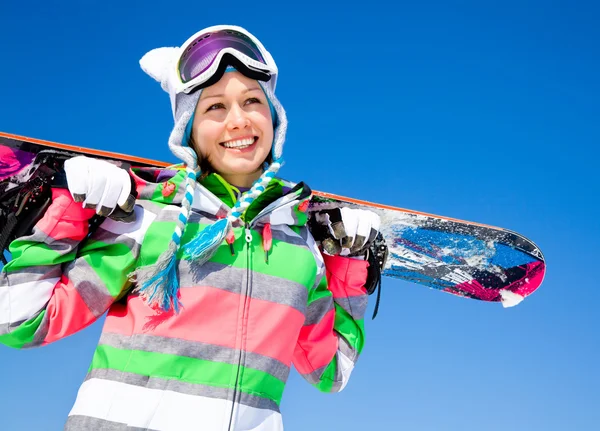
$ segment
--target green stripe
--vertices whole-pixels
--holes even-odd
[[[288,243],[273,238],[268,263],[265,258],[265,254],[262,244],[262,237],[257,231],[251,231],[253,239],[251,249],[251,267],[252,271],[296,282],[310,288],[315,284],[317,265],[313,254],[309,249]],[[234,244],[237,255],[232,257],[228,245],[221,246],[211,260],[212,261],[245,269],[247,265],[244,250],[248,248],[246,243],[244,229],[235,229],[236,240]],[[232,263],[231,258],[236,258]]]
[[[131,350],[124,350],[105,345],[99,345],[96,350],[90,369],[111,369],[146,376],[157,377],[176,380],[188,383],[233,389],[232,378],[237,372],[238,366],[229,364],[169,354]],[[243,376],[237,389],[245,393],[270,399],[279,404],[283,393],[285,383],[265,372],[245,367],[240,367]]]
[[[24,345],[32,342],[36,332],[40,325],[46,313],[46,310],[42,310],[38,316],[23,323],[9,333],[0,336],[0,343],[7,345],[7,346],[19,349],[23,347]]]
[[[337,356],[336,355],[332,361],[329,364],[324,371],[320,378],[320,380],[315,386],[321,391],[327,393],[332,392],[333,385],[335,378],[337,366]]]
[[[313,254],[309,249],[284,242],[280,240],[273,239],[271,252],[269,254],[269,262],[265,262],[265,256],[262,244],[262,237],[257,231],[252,231],[253,240],[251,248],[252,270],[264,274],[290,280],[301,284],[309,288],[313,286],[316,278],[317,265]],[[141,249],[140,262],[142,266],[151,265],[157,261],[160,254],[167,249],[172,233],[175,228],[175,222],[159,221],[152,224],[149,228]],[[246,254],[247,246],[244,228],[235,228],[234,256],[232,256],[229,245],[224,241],[210,261],[239,268],[247,268]],[[183,236],[182,244],[189,242],[196,234],[209,225],[194,223],[189,223]],[[179,248],[178,258],[183,258],[183,247]]]
[[[65,262],[72,261],[75,257],[75,250],[65,254],[56,251],[46,244],[42,243],[20,240],[15,240],[10,245],[10,252],[12,255],[12,259],[2,270],[8,273],[25,268],[42,265],[46,266],[51,265],[61,264]]]
[[[128,282],[128,274],[134,269],[134,265],[136,260],[128,246],[122,243],[108,244],[101,241],[89,240],[81,250],[80,254],[95,272],[102,281],[113,298],[119,296],[123,288]]]
[[[156,263],[161,253],[167,249],[176,225],[174,222],[154,221],[147,229],[140,252],[139,260],[140,266],[152,265]]]
[[[314,302],[325,297],[332,297],[332,292],[328,288],[327,279],[324,275],[320,281],[318,286],[310,291],[307,301],[307,305],[310,306]]]
[[[339,305],[335,302],[335,316],[334,327],[335,331],[345,338],[351,346],[360,354],[364,345],[364,319],[354,319]]]

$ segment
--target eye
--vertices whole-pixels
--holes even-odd
[[[245,103],[246,104],[258,103],[262,103],[258,98],[254,97],[247,99]]]
[[[217,103],[208,107],[206,111],[207,112],[218,109],[224,108],[224,105],[221,103]]]

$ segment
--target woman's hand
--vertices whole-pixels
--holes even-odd
[[[94,209],[98,215],[107,217],[113,214],[113,218],[123,218],[123,212],[131,216],[135,203],[135,198],[132,194],[132,180],[127,171],[108,162],[83,156],[77,156],[65,161],[64,166],[69,190],[75,202],[82,202],[84,207]]]
[[[316,211],[312,214],[311,225],[311,231],[315,239],[321,246],[324,253],[331,255],[337,255],[355,257],[364,257],[367,251],[377,236],[380,226],[380,217],[372,211],[343,207],[329,210]]]

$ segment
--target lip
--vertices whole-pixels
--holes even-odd
[[[258,140],[258,136],[249,135],[247,136],[238,137],[220,143],[219,145],[226,151],[232,152],[240,154],[251,152],[256,148]],[[223,144],[234,141],[243,139],[254,139],[254,143],[247,147],[243,148],[226,148]]]

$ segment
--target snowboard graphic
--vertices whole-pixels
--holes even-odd
[[[542,253],[534,243],[517,233],[501,228],[363,201],[316,191],[307,212],[346,206],[371,210],[379,214],[382,221],[381,232],[388,248],[388,255],[382,275],[420,284],[459,296],[500,303],[506,306],[516,305],[540,286],[545,275],[545,263]],[[50,200],[50,183],[55,183],[61,175],[62,164],[65,159],[77,155],[101,158],[118,163],[126,163],[133,167],[167,167],[167,163],[131,156],[54,143],[0,132],[0,230],[0,244],[4,250],[11,240],[27,233]]]

